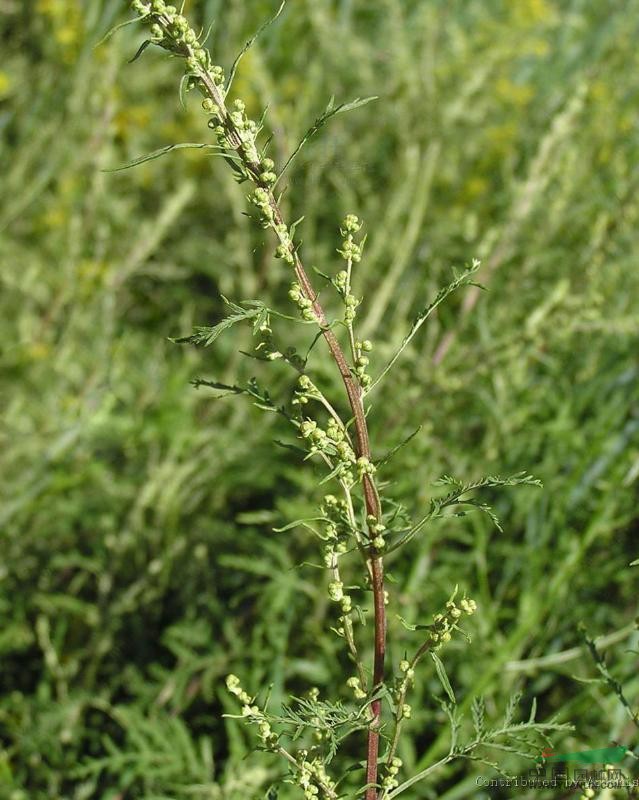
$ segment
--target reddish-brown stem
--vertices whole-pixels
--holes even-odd
[[[360,387],[354,379],[343,351],[330,326],[298,253],[291,244],[295,274],[304,295],[312,302],[315,315],[327,345],[340,373],[345,388],[355,425],[355,449],[357,457],[370,458],[371,454],[367,423],[364,411]],[[370,566],[374,611],[374,656],[372,692],[378,691],[384,680],[386,621],[383,562],[381,556],[371,552]],[[279,225],[284,222],[276,199],[270,190],[260,182],[260,165],[247,160],[241,146],[241,139],[225,107],[224,96],[206,71],[202,70],[200,77],[205,92],[219,108],[219,116],[226,130],[228,141],[240,157],[256,183],[268,191],[274,222]],[[376,699],[371,704],[372,716],[368,731],[365,800],[377,800],[379,741],[382,711],[381,699]],[[366,514],[380,521],[381,511],[378,494],[372,476],[364,474],[362,484]]]

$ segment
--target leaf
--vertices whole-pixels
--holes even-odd
[[[196,378],[191,381],[191,383],[196,389],[201,386],[205,386],[208,388],[218,389],[233,394],[240,394],[245,393],[245,390],[241,387],[226,384],[210,380],[200,378]]]
[[[470,506],[488,515],[499,530],[502,530],[499,519],[488,505],[472,498],[465,497],[469,492],[486,487],[503,487],[521,485],[528,485],[542,487],[541,481],[524,471],[505,477],[493,475],[484,477],[472,483],[465,484],[451,476],[443,475],[434,485],[449,485],[455,487],[450,493],[443,497],[431,499],[430,508],[427,514],[417,523],[398,541],[388,548],[387,553],[392,552],[408,542],[430,521],[444,517],[443,510],[460,505]],[[459,517],[465,512],[456,512]]]
[[[459,288],[472,283],[471,276],[477,272],[481,266],[481,262],[477,259],[473,259],[471,266],[466,268],[466,270],[445,287],[440,290],[434,300],[416,316],[410,330],[403,340],[399,348],[383,370],[373,382],[367,390],[367,394],[377,385],[393,366],[420,328],[433,312],[445,299]]]
[[[442,685],[452,704],[456,706],[456,699],[451,685],[444,667],[443,663],[437,654],[431,650],[430,654],[435,666],[439,678]]]
[[[132,24],[142,21],[145,17],[134,17],[134,18],[127,20],[117,24],[110,29],[97,43],[93,48],[96,49],[106,42],[119,30]]]
[[[245,320],[254,319],[257,323],[262,321],[267,311],[266,307],[259,301],[248,301],[245,308],[236,304],[226,298],[222,298],[232,313],[213,326],[199,326],[194,329],[194,333],[189,336],[182,337],[171,340],[175,343],[181,344],[186,343],[209,347],[225,331],[234,325]]]
[[[334,97],[331,97],[324,112],[317,118],[305,134],[293,152],[284,165],[273,187],[275,187],[284,173],[299,153],[308,140],[314,136],[330,119],[339,114],[354,110],[361,107],[379,98],[376,96],[371,96],[363,99],[358,98],[348,103],[343,103],[337,106],[334,105]]]
[[[315,517],[298,519],[278,528],[274,527],[272,530],[278,533],[288,531],[300,526],[308,528],[315,533],[317,533],[308,523],[317,521],[324,522],[326,521],[325,517],[319,516],[321,517]]]
[[[417,624],[411,624],[407,622],[404,618],[397,614],[396,617],[400,622],[404,628],[411,631],[424,630],[432,630],[433,625]]]
[[[288,450],[297,454],[305,457],[307,455],[307,451],[295,445],[278,440],[273,440],[274,444],[284,449]]]
[[[179,88],[179,100],[182,107],[184,111],[187,111],[186,98],[186,93],[189,88],[189,82],[192,76],[186,74],[181,77]]]
[[[131,64],[138,60],[147,48],[152,44],[152,40],[145,40],[140,46],[132,58],[127,63]]]
[[[473,720],[473,724],[477,738],[482,738],[485,728],[485,704],[483,696],[474,698],[471,705],[471,711]]]
[[[242,58],[254,43],[259,36],[272,24],[278,19],[286,4],[286,0],[282,0],[282,1],[278,9],[273,16],[262,24],[255,33],[245,44],[235,59],[232,65],[227,82],[225,92],[228,94],[235,76],[237,69]]]
[[[378,460],[374,462],[376,466],[381,466],[389,462],[395,454],[413,439],[421,430],[422,426],[421,425],[410,434],[401,442],[390,450],[385,456]]]
[[[122,166],[101,170],[104,172],[119,172],[134,167],[138,165],[158,158],[175,150],[184,149],[214,149],[219,150],[220,148],[216,145],[201,143],[180,143],[169,145],[137,158],[130,162]]]

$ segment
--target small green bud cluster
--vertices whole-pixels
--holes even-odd
[[[414,680],[415,672],[409,661],[403,658],[399,665],[400,672],[404,674],[408,680]]]
[[[229,674],[226,679],[226,684],[228,691],[236,697],[242,705],[242,716],[253,722],[257,725],[258,735],[264,747],[268,749],[275,749],[277,745],[277,735],[272,730],[270,724],[258,706],[252,705],[250,696],[242,689],[239,678],[233,674]]]
[[[355,296],[350,293],[349,278],[349,273],[345,270],[341,270],[336,274],[332,280],[333,284],[342,297],[343,302],[345,307],[344,312],[344,319],[347,324],[352,323],[356,315],[356,309],[360,302]]]
[[[355,372],[360,384],[365,390],[372,382],[371,376],[367,374],[366,370],[369,364],[369,357],[364,354],[371,352],[373,348],[372,342],[369,340],[358,341],[355,342]]]
[[[338,251],[346,261],[356,263],[361,260],[361,246],[354,242],[353,234],[358,232],[363,225],[355,215],[348,214],[343,221],[340,232],[343,238],[342,249]]]
[[[270,196],[268,190],[262,187],[257,187],[253,193],[249,198],[250,202],[257,207],[260,213],[261,220],[263,227],[267,228],[274,225],[274,212],[270,200]]]
[[[306,405],[310,399],[316,399],[320,396],[317,388],[306,374],[303,374],[299,377],[292,402],[293,405]]]
[[[325,536],[324,561],[327,568],[335,568],[339,557],[348,551],[348,539],[350,531],[347,521],[346,501],[337,498],[333,495],[326,495],[321,510],[327,521],[325,529]]]
[[[340,231],[342,236],[345,237],[354,233],[356,233],[362,228],[362,223],[357,216],[352,214],[348,214],[343,221]]]
[[[344,314],[344,321],[348,324],[352,323],[356,316],[356,309],[360,303],[360,301],[353,294],[349,293],[344,296],[344,303],[345,307]]]
[[[222,67],[212,67],[210,63],[210,56],[204,47],[200,44],[197,33],[190,26],[187,19],[179,12],[175,6],[167,4],[162,0],[152,0],[148,3],[141,0],[134,0],[131,4],[132,9],[145,18],[153,20],[150,30],[153,42],[175,53],[185,57],[188,75],[200,76],[202,71],[208,71],[217,84],[223,84],[224,80]]]
[[[333,284],[340,294],[345,294],[348,287],[348,274],[346,270],[341,270],[336,274],[332,280]]]
[[[343,600],[344,596],[343,587],[343,582],[339,581],[331,581],[328,586],[328,593],[329,597],[332,601],[339,602]]]
[[[271,361],[276,360],[283,357],[283,355],[277,348],[274,342],[272,330],[267,320],[259,326],[260,342],[256,345],[255,350],[264,358]]]
[[[453,599],[449,600],[446,605],[446,612],[434,615],[433,620],[434,624],[431,627],[431,639],[437,649],[451,640],[451,632],[462,615],[464,613],[469,616],[475,613],[477,606],[475,601],[467,598],[463,598],[457,607]]]
[[[300,751],[303,760],[298,765],[299,770],[298,781],[299,785],[304,791],[305,800],[315,800],[322,795],[326,797],[327,793],[334,794],[335,784],[327,774],[323,763],[318,758],[310,762],[306,760],[307,751]]]
[[[288,229],[285,223],[279,223],[272,226],[278,238],[279,243],[276,249],[275,254],[276,258],[280,258],[290,265],[294,265],[295,261],[293,243],[290,237]],[[308,309],[309,305],[304,307]]]
[[[376,469],[375,465],[371,462],[369,458],[363,456],[358,458],[356,463],[357,465],[358,476],[360,480],[366,475],[372,476],[376,473]]]
[[[259,164],[260,158],[256,144],[256,139],[258,132],[258,125],[255,121],[248,118],[245,112],[246,107],[244,102],[240,99],[236,99],[233,104],[233,109],[229,115],[229,119],[240,140],[240,148],[247,161],[252,164]],[[267,185],[267,186],[274,182],[275,178],[271,181],[264,180],[264,172],[260,177],[260,183]]]
[[[365,699],[367,696],[366,692],[362,689],[359,677],[354,676],[349,678],[346,682],[347,686],[352,689],[355,699]]]
[[[372,545],[379,551],[383,550],[385,546],[384,532],[386,531],[386,526],[373,515],[368,515],[366,520],[370,535]],[[369,472],[368,474],[374,474],[374,465],[370,464],[373,468],[373,473]],[[358,459],[358,464],[362,460]]]
[[[289,298],[296,304],[301,313],[303,320],[310,322],[317,321],[317,317],[313,308],[313,302],[303,293],[299,283],[293,281],[288,293]],[[283,255],[288,254],[287,260],[292,264],[295,261],[289,247]]]
[[[151,4],[142,0],[132,0],[131,5],[133,11],[134,11],[142,16],[148,15],[151,10]]]
[[[403,761],[397,757],[393,757],[390,762],[386,766],[386,774],[382,781],[382,786],[385,790],[390,791],[398,786],[398,782],[396,776],[403,764]]]
[[[355,454],[350,444],[345,437],[344,429],[333,419],[329,420],[326,430],[322,429],[313,419],[306,419],[300,423],[299,428],[301,435],[312,443],[309,451],[312,455],[321,452],[332,458],[336,463],[336,475],[351,486],[354,481],[352,468],[356,463]],[[358,470],[365,467],[358,465]]]

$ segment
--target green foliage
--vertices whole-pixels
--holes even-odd
[[[141,41],[134,25],[93,49],[121,16],[119,3],[51,1],[2,5],[0,247],[2,349],[0,637],[0,796],[16,800],[177,797],[262,798],[283,773],[270,753],[247,755],[255,740],[227,714],[237,712],[220,683],[230,670],[241,671],[247,686],[271,686],[270,710],[311,684],[352,709],[342,678],[348,662],[323,623],[328,603],[316,569],[317,543],[305,529],[274,535],[271,528],[315,516],[317,478],[271,441],[286,437],[287,420],[188,386],[200,374],[243,388],[262,365],[237,357],[255,341],[247,324],[206,350],[174,347],[167,339],[199,326],[212,327],[229,311],[219,298],[263,297],[269,308],[286,306],[289,274],[264,256],[264,236],[244,215],[244,194],[222,162],[194,149],[114,175],[103,172],[170,143],[204,140],[198,104],[177,104],[175,64],[150,47],[135,66],[126,66]],[[575,731],[555,731],[552,745],[579,750],[615,740],[633,745],[626,712],[609,684],[576,682],[594,675],[577,627],[582,619],[611,651],[612,673],[635,712],[638,683],[632,620],[636,615],[636,490],[639,468],[636,181],[637,15],[632,4],[533,3],[358,2],[291,3],[245,54],[231,87],[273,130],[278,163],[284,163],[329,98],[380,97],[376,102],[335,119],[307,142],[287,171],[282,202],[289,218],[305,215],[299,230],[307,262],[332,275],[336,221],[353,208],[367,221],[368,239],[359,274],[361,336],[376,339],[369,371],[374,378],[396,352],[425,302],[450,283],[450,266],[478,257],[485,290],[468,310],[474,286],[447,297],[370,398],[376,462],[421,425],[419,432],[380,469],[397,505],[413,518],[431,507],[437,475],[474,476],[529,469],[546,487],[477,492],[502,521],[502,534],[483,513],[439,520],[387,559],[403,618],[426,621],[457,584],[478,601],[470,645],[453,639],[441,657],[458,703],[455,715],[461,743],[473,741],[471,705],[483,695],[489,721],[520,690],[527,709],[537,696],[541,719],[572,720]],[[412,715],[399,751],[406,776],[429,772],[402,793],[404,798],[479,796],[475,777],[495,770],[472,759],[449,758],[450,719],[434,664],[425,658],[412,691]],[[192,0],[187,9],[205,30],[214,19],[209,44],[225,66],[278,3]],[[291,370],[280,360],[272,367],[269,398],[278,408],[291,398]],[[390,616],[396,664],[414,635]],[[494,761],[511,775],[528,769],[523,756],[500,751]],[[150,726],[162,733],[166,770],[153,767]],[[434,357],[446,334],[452,334],[443,360]],[[299,797],[296,787],[285,785],[278,800]],[[328,301],[332,319],[341,304]]]

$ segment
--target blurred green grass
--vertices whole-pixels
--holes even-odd
[[[195,101],[180,109],[176,65],[151,50],[129,67],[142,33],[129,27],[97,49],[94,45],[123,14],[119,1],[1,0],[0,128],[1,390],[0,740],[0,797],[15,800],[62,798],[260,798],[279,769],[269,756],[252,755],[244,731],[219,714],[230,709],[220,678],[232,669],[253,689],[273,682],[273,702],[315,683],[330,695],[344,696],[344,659],[325,622],[328,609],[320,572],[298,564],[317,560],[314,545],[301,532],[276,536],[272,527],[306,515],[318,498],[315,477],[271,443],[286,434],[277,421],[236,400],[213,401],[187,384],[199,375],[230,381],[252,369],[238,357],[242,333],[225,336],[211,350],[195,352],[167,340],[220,317],[220,295],[285,304],[289,278],[246,216],[244,193],[218,161],[187,150],[123,173],[103,172],[169,143],[207,139]],[[279,164],[328,102],[378,94],[377,102],[337,119],[304,149],[291,171],[283,204],[290,219],[306,215],[301,230],[306,261],[327,272],[335,267],[338,221],[349,211],[367,220],[368,248],[356,278],[365,298],[360,331],[374,340],[373,373],[396,348],[414,315],[451,277],[451,267],[481,257],[483,291],[470,309],[467,294],[448,302],[374,399],[370,421],[377,456],[422,424],[422,431],[383,472],[392,496],[417,514],[443,472],[464,478],[529,469],[546,487],[493,496],[505,533],[472,516],[434,526],[390,564],[396,598],[392,611],[416,622],[435,611],[457,583],[480,603],[471,646],[451,645],[445,664],[462,705],[481,692],[496,714],[513,692],[577,726],[562,750],[635,742],[616,700],[604,686],[575,681],[596,676],[585,654],[539,667],[525,661],[580,646],[579,621],[594,635],[621,633],[608,651],[612,671],[637,705],[636,634],[629,631],[637,609],[635,572],[639,462],[638,75],[639,4],[631,2],[340,0],[296,0],[245,57],[233,89],[256,115],[266,106]],[[401,752],[408,775],[442,753],[448,736],[436,676],[424,673],[414,696],[412,734]],[[215,20],[210,45],[225,65],[275,5],[261,0],[225,3],[202,0],[186,7],[204,25]],[[406,798],[487,796],[475,787],[476,767],[458,762],[405,794]],[[406,633],[392,625],[390,660],[402,658]],[[290,385],[276,372],[273,389],[286,398]],[[446,336],[447,352],[439,364],[434,357]]]

